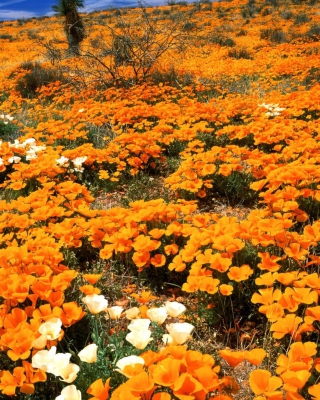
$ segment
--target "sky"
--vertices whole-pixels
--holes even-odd
[[[28,18],[35,17],[45,16],[45,15],[49,16],[53,15],[51,7],[58,1],[54,0],[0,0],[0,20],[7,20]],[[97,10],[119,7],[129,7],[137,5],[137,0],[84,0],[85,7],[83,9],[79,9],[80,12],[91,12]],[[148,0],[146,3],[151,6],[156,5],[162,5],[167,4],[167,0]]]

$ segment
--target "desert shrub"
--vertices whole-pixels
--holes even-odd
[[[316,67],[312,67],[308,72],[307,76],[305,78],[303,83],[307,86],[308,86],[312,85],[316,83],[320,83],[320,68]]]
[[[27,72],[17,80],[16,90],[25,98],[31,98],[35,96],[38,90],[43,86],[53,82],[60,81],[66,82],[61,70],[54,68],[46,68],[42,66],[39,62],[27,62],[20,65],[20,70],[24,70]]]
[[[12,35],[8,34],[0,34],[0,39],[7,40],[9,40],[11,42],[15,40],[15,39]]]
[[[247,35],[247,31],[243,29],[240,30],[240,31],[236,33],[236,37],[246,36]]]
[[[306,23],[310,21],[310,18],[304,13],[300,13],[297,15],[296,16],[294,20],[294,25],[301,25]]]
[[[207,3],[209,4],[205,3],[205,6],[201,9],[204,11],[211,11],[213,6],[212,7],[212,3]]]
[[[150,78],[153,83],[157,85],[161,84],[159,83],[167,84],[174,87],[181,87],[189,85],[193,83],[193,77],[191,74],[187,73],[183,75],[179,75],[173,65],[169,70],[156,69],[151,73]]]
[[[241,48],[235,48],[231,49],[228,51],[228,55],[230,58],[241,59],[253,59],[253,58],[250,52],[244,47],[239,47]]]
[[[285,11],[280,14],[283,19],[285,20],[289,20],[294,17],[294,13],[291,11]]]
[[[16,40],[17,39],[13,36],[9,34],[1,34],[0,37],[0,41],[1,39],[5,40],[9,40],[7,41],[12,42]]]
[[[272,13],[272,9],[270,8],[266,8],[262,10],[261,15],[262,16],[264,17],[265,16],[271,15]]]
[[[263,39],[268,40],[273,43],[279,44],[287,42],[287,38],[285,33],[284,33],[282,29],[278,28],[272,29],[274,28],[269,28],[265,29],[262,29],[260,32],[260,38]]]
[[[221,36],[223,35],[215,35],[211,37],[207,40],[211,43],[220,45],[222,47],[233,47],[237,44],[235,42],[232,38]]]
[[[195,29],[196,29],[197,26],[196,23],[189,21],[188,21],[184,24],[183,29],[185,31],[191,31]]]
[[[315,23],[317,24],[312,25],[306,34],[308,38],[312,39],[314,41],[319,41],[320,39],[320,24],[319,24]]]
[[[274,7],[279,7],[279,0],[266,0],[266,4],[269,5],[273,6]]]

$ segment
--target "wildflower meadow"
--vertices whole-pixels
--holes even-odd
[[[81,40],[70,52],[62,15],[0,22],[0,399],[53,400],[244,400],[320,400],[320,123],[320,17],[318,0],[238,0],[211,2],[207,0],[195,3],[171,2],[164,6],[115,9],[81,14]]]

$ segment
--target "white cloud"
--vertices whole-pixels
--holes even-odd
[[[3,20],[13,20],[17,19],[30,18],[39,16],[40,15],[33,12],[26,11],[8,10],[1,10],[1,15],[0,19]]]
[[[99,1],[91,0],[87,0],[85,3],[85,7],[80,9],[81,12],[92,12],[92,11],[105,9],[119,7],[135,7],[139,4],[137,0],[97,0]],[[167,1],[163,0],[149,0],[145,2],[146,6],[165,5]]]
[[[0,4],[1,9],[2,7],[18,3],[24,2],[27,0],[10,0],[6,1],[1,3],[3,4]],[[2,10],[1,11],[2,13]]]

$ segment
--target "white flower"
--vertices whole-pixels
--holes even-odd
[[[41,334],[45,336],[47,340],[54,340],[60,337],[62,332],[61,333],[62,322],[59,318],[55,317],[52,317],[45,322],[40,326],[38,330]]]
[[[107,310],[108,306],[108,300],[102,295],[93,294],[87,296],[83,298],[83,301],[87,306],[89,310],[92,314],[96,314]]]
[[[147,346],[149,342],[153,340],[151,337],[151,331],[147,330],[143,330],[139,331],[133,331],[128,334],[127,333],[126,340],[138,349],[142,350],[143,349]]]
[[[69,159],[67,157],[61,156],[60,158],[55,160],[57,164],[62,166],[66,166],[67,162],[68,164]]]
[[[85,108],[82,108],[78,110],[78,113],[81,113],[85,111]]]
[[[21,159],[21,157],[15,156],[8,158],[8,161],[11,163],[19,163]]]
[[[0,166],[4,165],[4,162],[2,158],[0,156]]]
[[[165,345],[169,345],[174,344],[174,341],[172,337],[170,337],[172,336],[168,334],[164,334],[162,337],[162,340]]]
[[[77,389],[75,385],[68,385],[70,386],[66,386],[61,392],[61,395],[58,396],[54,399],[57,400],[81,400],[82,396],[81,397],[81,392],[78,390]]]
[[[29,138],[25,140],[22,144],[23,146],[30,145],[34,145],[36,142],[37,141],[33,138]]]
[[[78,355],[81,361],[89,363],[93,363],[96,362],[97,358],[97,354],[98,346],[94,343],[87,346],[78,353]]]
[[[125,311],[125,315],[127,319],[131,320],[136,318],[140,313],[140,311],[138,307],[133,307]]]
[[[166,327],[175,344],[179,345],[183,344],[188,340],[192,338],[190,333],[194,330],[194,326],[188,323],[171,323],[173,324],[166,325]]]
[[[78,372],[80,371],[80,367],[76,364],[70,363],[56,371],[60,373],[58,374],[62,379],[59,380],[66,382],[67,383],[72,383],[77,377]]]
[[[70,361],[71,355],[70,353],[57,353],[50,361],[47,366],[47,372],[50,373],[54,374],[56,376],[61,376],[61,371],[68,367]]]
[[[177,317],[181,314],[186,311],[186,307],[182,304],[178,302],[173,302],[167,301],[164,306],[165,306],[166,309],[169,316],[176,318]]]
[[[41,336],[34,340],[33,339],[32,346],[33,348],[38,349],[42,349],[46,346],[47,340],[46,335],[41,335]]]
[[[30,150],[26,152],[26,160],[30,160],[38,158],[37,157],[36,153],[32,150]]]
[[[21,148],[25,146],[22,144],[21,145],[18,139],[17,139],[13,142],[15,143],[9,143],[9,147],[11,148],[13,147],[17,148]]]
[[[123,310],[123,307],[119,306],[115,306],[108,308],[107,311],[109,315],[110,319],[115,320],[119,319]]]
[[[166,308],[164,307],[160,307],[158,308],[153,308],[149,309],[146,313],[148,317],[149,317],[151,321],[155,322],[160,325],[166,320],[168,314]]]
[[[32,358],[32,367],[34,368],[38,368],[46,372],[47,372],[48,368],[48,366],[51,362],[56,354],[56,348],[54,345],[49,351],[47,350],[42,350],[36,353]]]
[[[128,329],[131,331],[138,331],[136,332],[148,330],[149,326],[151,322],[150,319],[145,319],[139,318],[141,319],[135,319],[128,325]]]
[[[83,172],[83,169],[82,164],[87,160],[87,156],[82,156],[84,157],[78,157],[75,159],[71,161],[73,162],[75,171],[82,172]]]
[[[119,368],[114,370],[118,372],[119,372],[129,378],[133,376],[134,372],[134,370],[138,365],[142,366],[146,363],[142,357],[139,357],[134,355],[130,355],[132,356],[125,357],[121,359],[117,362],[116,367]]]
[[[32,151],[36,153],[40,151],[42,151],[46,149],[46,146],[39,146],[33,145],[35,146],[30,146],[28,151]]]

